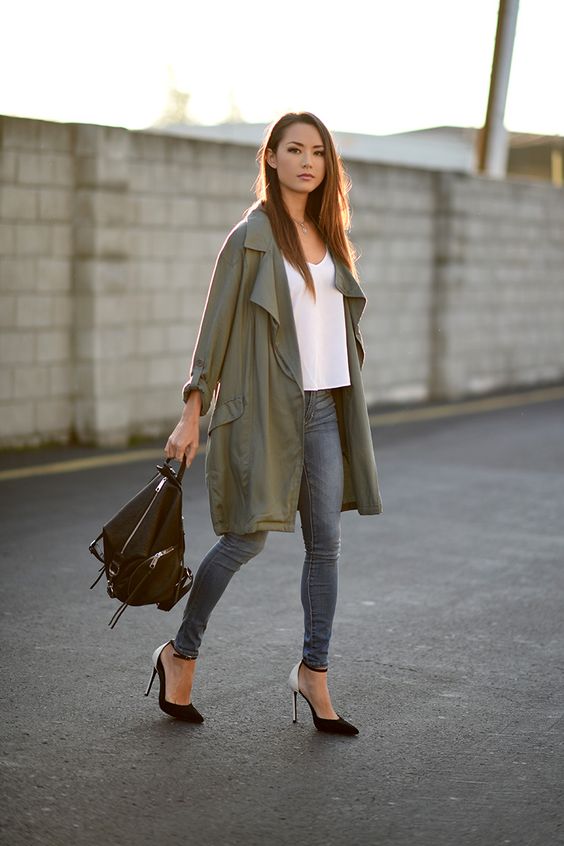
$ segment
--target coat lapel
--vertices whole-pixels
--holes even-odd
[[[336,277],[335,282],[336,286],[347,299],[356,333],[362,315],[366,306],[367,298],[360,285],[355,278],[349,268],[340,261],[332,256],[335,264],[336,272]]]
[[[259,208],[255,208],[248,216],[244,247],[257,251],[262,253],[250,296],[251,300],[271,314],[274,320],[279,324],[280,318],[276,294],[273,263],[273,251],[274,239],[267,215]]]
[[[250,300],[268,312],[278,326],[281,321],[276,286],[276,282],[275,259],[273,247],[271,245],[262,255],[260,259],[257,272],[250,296]]]
[[[262,253],[249,299],[268,312],[273,324],[273,341],[276,353],[283,368],[297,383],[303,392],[303,386],[299,348],[288,282],[281,253],[274,240],[270,223],[266,214],[259,208],[255,208],[249,215],[247,221],[247,230],[244,246]]]

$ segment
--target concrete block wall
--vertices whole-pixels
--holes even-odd
[[[187,376],[211,272],[218,252],[229,230],[253,200],[251,188],[256,172],[253,149],[85,124],[71,125],[4,117],[0,119],[1,178],[0,208],[0,447],[74,439],[106,446],[125,444],[129,438],[163,434],[182,410],[181,387]]]
[[[182,410],[181,387],[186,380],[212,270],[219,250],[228,233],[254,200],[251,190],[256,168],[252,149],[229,144],[186,141],[180,138],[144,133],[129,133],[130,180],[129,185],[129,288],[128,305],[132,312],[132,380],[128,397],[130,430],[139,435],[163,433],[163,419],[174,421]]]
[[[358,265],[360,278],[367,297],[367,304],[361,325],[367,353],[363,372],[367,401],[371,404],[379,401],[398,402],[427,399],[431,365],[429,332],[432,294],[434,247],[434,173],[425,170],[394,168],[369,163],[346,162],[352,180],[351,201],[353,211],[351,237],[359,254]]]
[[[64,124],[4,117],[0,119],[0,448],[73,438],[101,445],[125,445],[131,437],[168,435],[182,408],[180,392],[188,370],[213,265],[225,236],[254,198],[251,190],[256,174],[255,147],[83,124]],[[369,301],[361,325],[367,348],[364,381],[369,404],[455,398],[499,388],[564,378],[564,192],[547,184],[493,181],[457,174],[345,161],[352,180],[353,239],[360,254],[358,271]]]
[[[564,191],[549,184],[512,181],[493,181],[483,177],[470,178],[454,174],[437,174],[437,247],[434,276],[435,282],[433,318],[430,335],[434,340],[431,392],[435,396],[456,397],[462,392],[475,394],[515,385],[524,386],[559,380],[564,376]]]
[[[76,377],[75,416],[75,433],[79,440],[102,442],[108,444],[119,443],[129,428],[128,392],[133,353],[129,300],[129,204],[129,133],[123,129],[99,126],[77,125],[74,129],[75,177],[75,212],[73,221],[75,302],[74,325],[74,357]]]
[[[68,125],[3,118],[1,123],[0,170],[0,443],[36,443],[69,434],[73,424],[73,374],[71,337],[72,315],[72,223],[74,196],[74,166],[71,129]]]

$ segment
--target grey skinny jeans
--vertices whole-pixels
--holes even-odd
[[[298,504],[305,549],[305,557],[301,580],[301,600],[304,612],[303,660],[311,667],[323,669],[328,667],[328,652],[337,598],[338,582],[338,562],[341,545],[341,507],[343,491],[343,471],[341,447],[334,399],[330,388],[316,391],[305,391],[305,418],[304,465]],[[185,609],[182,622],[174,640],[175,650],[184,655],[196,658],[211,613],[233,576],[242,565],[262,551],[269,531],[258,531],[250,534],[224,533],[208,552],[199,566]]]

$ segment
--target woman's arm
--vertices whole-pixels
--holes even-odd
[[[213,394],[220,377],[229,340],[239,293],[243,267],[243,258],[244,252],[242,230],[237,226],[228,236],[217,258],[209,287],[192,359],[190,379],[183,385],[183,396],[184,402],[197,391],[201,394],[200,416],[208,412]]]
[[[165,456],[181,461],[185,454],[188,468],[199,450],[199,418],[209,411],[212,396],[220,376],[233,322],[242,276],[244,247],[240,229],[236,227],[228,236],[217,258],[209,288],[192,359],[190,378],[183,387],[184,408],[180,419],[165,445]]]

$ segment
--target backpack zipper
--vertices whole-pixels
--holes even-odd
[[[123,554],[125,549],[138,529],[154,502],[160,490],[166,481],[164,477],[159,483],[151,500],[144,512],[141,516],[138,522],[125,542],[120,554]]]
[[[149,569],[155,569],[158,559],[174,550],[175,549],[174,545],[168,548],[160,551],[153,555],[149,565]]]

